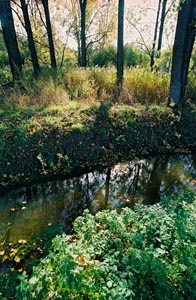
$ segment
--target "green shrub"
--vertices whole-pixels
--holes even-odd
[[[107,67],[116,66],[116,59],[117,51],[115,47],[114,46],[110,46],[102,49],[96,50],[95,50],[92,54],[90,58],[90,66]],[[147,55],[142,51],[141,50],[136,48],[129,45],[125,45],[124,50],[124,63],[125,67],[146,66],[149,61],[148,55]]]
[[[116,64],[116,52],[117,52],[115,47],[113,46],[109,46],[109,47],[98,50],[95,50],[92,54],[90,58],[90,65],[93,66],[105,67],[112,66],[112,65],[115,66]]]
[[[6,82],[8,82],[12,80],[11,72],[10,71],[9,66],[6,66],[0,69],[0,81],[1,83]],[[1,98],[1,94],[0,92],[0,96]]]
[[[158,56],[155,63],[155,68],[160,71],[163,72],[171,72],[172,58],[172,53],[171,49],[167,49],[163,51]]]
[[[17,299],[29,300],[34,299],[40,300],[49,299],[55,300],[60,299],[116,299],[134,299],[181,300],[186,299],[193,300],[196,296],[196,249],[195,245],[196,239],[196,221],[195,217],[196,209],[195,195],[191,192],[185,192],[177,196],[165,197],[162,202],[153,206],[137,205],[134,211],[128,208],[123,209],[119,214],[116,210],[99,212],[94,216],[87,211],[74,222],[75,235],[69,236],[57,236],[53,242],[53,251],[35,267],[30,279],[25,272],[20,278],[21,282],[17,290]]]
[[[149,64],[149,59],[148,55],[144,53],[144,52],[139,49],[136,48],[129,45],[125,45],[124,50],[124,63],[125,67],[134,67],[138,66],[142,67],[147,66],[148,62]]]

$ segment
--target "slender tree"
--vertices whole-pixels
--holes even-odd
[[[118,5],[118,32],[117,51],[117,83],[118,93],[120,94],[121,92],[123,79],[124,67],[124,26],[124,0],[119,0]]]
[[[55,51],[53,39],[52,29],[50,17],[49,7],[48,0],[41,0],[42,4],[44,8],[44,12],[46,21],[46,28],[48,37],[49,49],[50,53],[51,67],[55,69],[57,68],[55,53]]]
[[[5,42],[5,43],[9,58],[9,62],[13,79],[15,82],[15,80],[19,80],[21,76],[22,66],[22,60],[19,49],[17,39],[12,12],[11,7],[10,0],[2,0],[4,1],[0,1],[0,17],[3,35]]]
[[[158,29],[159,19],[160,12],[161,6],[161,0],[159,0],[158,5],[157,13],[156,18],[155,25],[154,34],[152,48],[150,63],[151,72],[152,71],[153,71],[155,60],[155,50],[157,38]]]
[[[94,49],[102,48],[112,41],[115,35],[116,13],[116,5],[115,1],[107,0],[93,0],[89,1],[77,0],[71,0],[66,3],[67,14],[70,18],[66,17],[66,21],[67,25],[70,29],[70,33],[77,43],[78,64],[79,66],[88,65],[88,56],[91,50]],[[83,54],[83,60],[82,57],[82,52]]]
[[[79,0],[81,16],[81,57],[80,66],[82,67],[86,67],[87,65],[87,60],[86,37],[86,14],[87,0]]]
[[[157,51],[159,52],[161,51],[162,43],[163,34],[164,26],[165,21],[166,13],[167,0],[162,0],[161,18],[160,23],[159,31],[158,42]]]
[[[181,105],[184,101],[185,89],[187,81],[188,70],[192,51],[195,38],[196,11],[196,0],[187,0],[185,1],[180,1],[181,6],[179,10],[178,15],[173,52],[172,59],[172,65],[170,85],[170,89],[168,101],[169,106],[172,102],[176,106]]]
[[[33,35],[30,20],[28,10],[28,6],[26,2],[26,0],[20,0],[22,10],[24,19],[25,27],[25,29],[27,33],[28,42],[31,55],[32,63],[34,71],[34,74],[37,75],[40,71],[40,69],[37,54],[33,37]]]

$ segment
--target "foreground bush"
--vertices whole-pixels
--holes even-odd
[[[196,221],[195,217],[196,209],[195,195],[191,192],[185,192],[177,196],[162,199],[161,203],[151,206],[136,205],[135,210],[125,208],[119,213],[115,210],[98,212],[95,217],[86,211],[82,217],[77,218],[74,224],[75,235],[69,236],[57,236],[53,242],[53,249],[49,255],[40,262],[29,279],[25,273],[21,276],[21,283],[17,290],[17,299],[50,299],[54,300],[61,299],[141,299],[166,299],[178,300],[185,299],[193,300],[196,296],[196,231]]]

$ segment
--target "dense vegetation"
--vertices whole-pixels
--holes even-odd
[[[34,299],[46,300],[69,299],[123,299],[134,299],[181,300],[185,299],[194,300],[196,296],[196,250],[195,246],[196,238],[196,203],[195,195],[190,192],[184,192],[176,196],[164,197],[161,202],[151,207],[147,206],[137,205],[134,210],[126,208],[119,212],[115,210],[109,211],[102,211],[93,216],[86,210],[82,217],[77,218],[74,223],[75,234],[68,236],[57,236],[53,241],[53,248],[48,256],[40,261],[39,265],[35,267],[29,279],[25,271],[21,277],[21,283],[17,290],[17,299],[29,300]]]
[[[195,103],[195,81],[193,73],[190,73],[187,90],[187,96],[189,100],[181,113],[177,113],[166,106],[166,100],[168,93],[169,75],[163,72],[151,73],[145,68],[126,68],[125,73],[124,85],[121,97],[117,104],[115,96],[115,71],[114,67],[104,68],[95,67],[84,70],[72,67],[66,70],[52,71],[48,69],[42,70],[42,75],[35,79],[27,72],[24,77],[22,87],[18,84],[12,87],[2,87],[0,97],[1,101],[0,108],[0,182],[1,190],[25,183],[58,176],[66,176],[86,170],[110,165],[125,159],[131,159],[137,157],[145,157],[177,152],[188,152],[195,149],[196,134],[195,127],[196,122]],[[6,250],[1,243],[1,261],[11,267],[6,272],[2,272],[0,277],[1,291],[1,297],[5,300],[15,297],[15,288],[19,284],[18,273],[25,269],[29,275],[32,270],[32,266],[40,262],[37,258],[26,265],[26,260],[32,251],[43,250],[42,255],[46,255],[50,247],[50,241],[60,229],[51,228],[51,233],[47,232],[48,244],[45,240],[40,243],[39,238],[33,243],[11,245]],[[12,248],[17,250],[17,254],[13,256]],[[173,283],[169,282],[169,290]],[[106,283],[106,289],[111,290]],[[111,213],[107,212],[108,219]],[[88,294],[93,291],[84,291]],[[147,211],[142,206],[141,210]],[[131,215],[134,213],[128,210]],[[24,293],[24,284],[22,288]]]
[[[126,69],[123,96],[119,103],[115,103],[115,68],[96,68],[86,70],[74,68],[66,72],[52,72],[48,70],[36,80],[29,75],[24,78],[22,90],[20,85],[2,89],[1,94],[0,119],[0,167],[1,189],[28,182],[39,181],[43,178],[49,178],[57,176],[66,176],[89,169],[110,165],[125,159],[153,156],[170,153],[191,151],[195,149],[196,134],[195,127],[196,122],[195,103],[195,78],[190,74],[187,91],[187,96],[190,100],[180,114],[165,106],[168,88],[168,75],[164,73],[150,73],[144,69]],[[178,264],[173,257],[173,262],[167,260],[167,249],[164,255],[165,240],[161,240],[158,248],[163,250],[161,257],[153,258],[154,264],[150,265],[152,258],[159,250],[149,249],[144,257],[146,251],[142,250],[142,256],[147,268],[143,274],[143,261],[140,265],[140,259],[135,256],[137,251],[133,249],[136,270],[124,270],[133,274],[131,286],[127,282],[127,278],[122,279],[122,285],[116,286],[116,281],[122,270],[118,265],[130,258],[130,253],[125,251],[125,258],[119,256],[116,266],[110,261],[107,267],[116,270],[109,280],[106,279],[106,270],[102,269],[103,273],[87,269],[78,274],[73,284],[77,283],[82,285],[82,290],[77,291],[73,299],[87,299],[94,299],[91,293],[100,294],[101,299],[107,299],[107,293],[111,293],[111,299],[115,299],[115,289],[122,289],[122,297],[137,299],[139,291],[140,274],[144,284],[142,293],[156,299],[153,293],[158,293],[158,289],[165,287],[165,292],[175,299],[171,290],[177,291],[179,299],[184,299],[183,288],[194,300],[194,278],[187,276],[187,264],[183,262]],[[50,247],[50,241],[60,229],[53,228],[51,234],[47,233],[48,241],[41,244],[38,240],[34,243],[12,245],[7,249],[1,248],[1,258],[7,257],[3,263],[8,263],[10,269],[0,274],[1,298],[5,300],[15,297],[15,289],[19,284],[18,274],[25,268],[29,276],[32,271],[32,266],[38,263],[38,258],[26,265],[26,260],[33,249],[43,249],[42,255],[46,255]],[[143,221],[142,216],[153,211],[153,217],[166,218],[165,211],[162,217],[163,203],[152,208],[142,206],[134,212],[127,210],[118,216],[117,212],[104,212],[103,215],[109,219],[116,217],[117,227],[124,213],[133,217],[138,229]],[[30,297],[32,280],[30,286],[27,280],[23,278],[21,288],[18,292],[18,299]],[[51,253],[49,257],[57,257],[60,264],[75,268],[76,264],[69,255],[64,261],[64,253],[61,261],[55,252]],[[69,296],[77,286],[71,286],[65,281],[65,291]],[[47,299],[50,293],[43,289],[44,296],[35,295],[33,299]],[[18,250],[16,258],[20,257],[20,262],[14,261],[12,247]],[[88,275],[91,280],[97,280],[100,285],[96,285],[92,291]],[[111,245],[114,235],[112,231],[108,233],[112,240],[105,240]],[[187,246],[191,246],[191,257],[195,256],[192,241]],[[119,246],[126,249],[123,235]],[[160,284],[154,292],[155,281],[159,280]],[[84,266],[89,258],[84,252]],[[59,297],[62,291],[53,286]],[[88,214],[88,218],[94,222],[98,220]],[[41,286],[45,284],[38,276],[38,281]],[[61,238],[57,238],[55,244],[62,243]],[[152,277],[145,277],[150,269]],[[173,272],[173,278],[168,277],[169,271]],[[148,290],[147,285],[148,279],[152,284]],[[57,282],[62,280],[59,270],[58,277]],[[99,276],[105,276],[105,281],[99,280]],[[128,227],[127,235],[133,235]],[[182,254],[180,249],[176,256]],[[42,268],[42,262],[37,268]],[[90,290],[85,290],[89,284]],[[163,272],[158,273],[161,267]],[[50,285],[51,295],[53,291]],[[150,219],[149,224],[154,221]]]
[[[98,1],[58,1],[58,10],[52,1],[14,1],[0,1],[0,18],[1,22],[0,45],[0,193],[14,187],[59,177],[64,177],[90,170],[112,165],[123,160],[128,160],[138,157],[153,157],[175,153],[194,152],[196,145],[196,112],[195,93],[196,89],[195,70],[195,49],[191,57],[195,35],[193,13],[196,1],[180,1],[179,22],[183,27],[180,32],[177,27],[172,63],[171,49],[163,50],[156,48],[157,37],[162,40],[161,25],[170,14],[175,1],[169,1],[169,7],[166,11],[167,0],[158,1],[157,25],[150,41],[145,42],[145,28],[139,29],[140,19],[136,20],[132,13],[126,15],[126,20],[140,35],[139,48],[128,45],[124,46],[124,55],[119,55],[119,45],[123,52],[123,30],[116,50],[112,43],[116,37],[117,22],[117,12],[125,1],[119,1],[118,7],[111,1],[103,1],[101,7]],[[114,300],[121,299],[194,300],[196,296],[196,272],[195,225],[196,205],[194,193],[185,191],[178,195],[171,195],[162,199],[160,203],[153,206],[136,205],[134,210],[126,208],[121,211],[102,211],[93,216],[87,211],[74,222],[74,235],[66,236],[58,226],[51,226],[42,241],[38,236],[33,240],[20,240],[13,244],[6,245],[5,240],[0,240],[1,271],[0,276],[0,296],[2,300],[15,299],[30,300],[87,299]],[[69,49],[66,42],[59,39],[58,30],[62,25],[66,32],[66,39],[70,36],[76,41],[77,51]],[[179,94],[174,100],[171,91],[171,78],[175,79],[178,75],[181,86],[176,86],[176,80],[172,91],[178,90]],[[118,86],[117,81],[119,65],[124,73]],[[191,56],[190,69],[187,83],[188,65]],[[52,249],[50,242],[54,237]],[[123,13],[119,23],[124,19]],[[50,18],[54,21],[52,28]],[[180,63],[175,62],[180,58]]]
[[[0,140],[0,180],[1,188],[22,183],[60,175],[67,175],[76,170],[109,165],[113,164],[123,159],[130,159],[149,155],[153,156],[177,151],[185,152],[194,150],[195,144],[195,108],[194,101],[185,107],[182,114],[177,114],[165,105],[168,88],[168,76],[163,73],[150,73],[143,69],[126,69],[124,87],[120,103],[115,103],[115,72],[114,68],[106,69],[95,68],[86,70],[78,69],[73,69],[68,72],[50,73],[36,80],[31,78],[25,80],[22,92],[20,86],[3,90],[1,95],[0,124],[1,135]],[[190,85],[188,84],[187,93],[190,99],[194,99],[195,80],[190,76]]]

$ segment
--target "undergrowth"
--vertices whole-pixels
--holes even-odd
[[[90,105],[95,102],[102,103],[111,102],[115,99],[116,93],[116,69],[113,67],[93,67],[85,69],[79,68],[68,68],[67,70],[61,69],[57,71],[47,69],[43,69],[39,77],[35,79],[28,70],[24,71],[22,80],[13,87],[0,86],[0,109],[18,109],[31,106],[35,106],[64,103],[66,101],[74,100],[82,102],[86,102]],[[146,68],[135,68],[131,67],[124,70],[124,80],[122,92],[119,101],[124,104],[137,105],[138,103],[148,105],[154,104],[161,105],[166,105],[169,89],[169,73],[160,71],[156,72],[151,72]],[[190,72],[186,92],[186,97],[195,102],[195,98],[196,82],[194,78],[194,74]]]
[[[71,236],[57,236],[53,241],[53,248],[49,255],[40,261],[39,265],[35,267],[30,277],[24,272],[20,278],[21,282],[17,289],[17,299],[29,300],[34,299],[50,300],[65,299],[84,299],[121,300],[130,299],[137,300],[142,299],[151,300],[183,300],[187,299],[194,300],[196,296],[196,249],[195,245],[196,239],[196,221],[195,217],[196,207],[195,194],[190,191],[186,191],[176,196],[164,197],[160,203],[152,206],[137,205],[134,210],[125,207],[121,212],[104,210],[93,216],[86,210],[82,217],[77,218],[74,223],[75,233]]]
[[[24,74],[21,83],[17,84],[13,87],[1,87],[0,92],[0,109],[18,109],[26,107],[33,106],[63,103],[68,100],[74,100],[82,102],[88,102],[90,106],[92,102],[112,102],[116,93],[116,71],[114,67],[103,68],[95,67],[85,69],[79,68],[74,68],[67,70],[62,69],[56,72],[49,70],[43,70],[41,75],[36,80],[27,70]],[[139,69],[127,68],[125,71],[125,77],[122,94],[120,102],[128,104],[140,103],[143,104],[161,104],[165,105],[168,92],[168,88],[169,76],[163,73],[151,73],[144,69]]]

